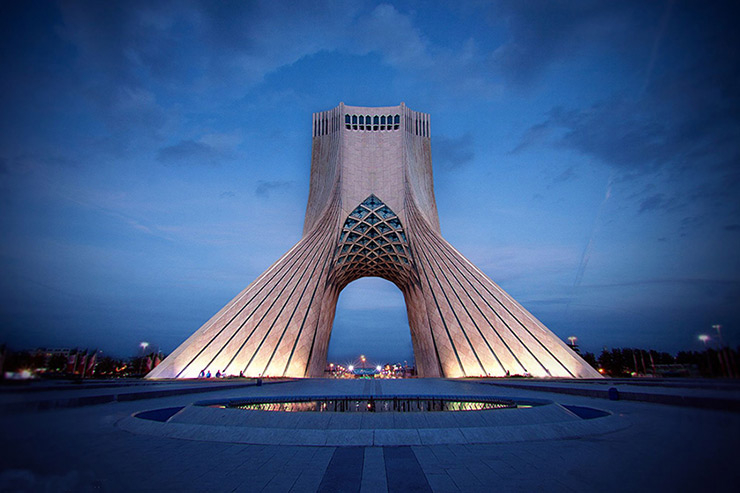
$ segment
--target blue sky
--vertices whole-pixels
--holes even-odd
[[[663,350],[700,349],[696,336],[719,322],[729,343],[739,344],[740,300],[740,36],[735,26],[737,7],[731,2],[348,2],[12,2],[4,3],[1,28],[0,167],[1,292],[0,339],[13,347],[88,346],[123,356],[133,354],[142,339],[170,352],[300,238],[308,190],[312,113],[345,104],[364,106],[405,104],[432,115],[432,145],[436,192],[443,235],[563,339],[575,334],[585,349],[598,352],[603,347],[651,347]],[[402,294],[381,279],[362,279],[341,294],[329,357],[348,360],[361,352],[378,361],[410,359],[411,346]]]

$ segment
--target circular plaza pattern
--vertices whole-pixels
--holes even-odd
[[[196,401],[186,406],[143,409],[117,422],[120,428],[135,433],[199,441],[273,445],[336,446],[386,446],[513,442],[563,439],[608,433],[626,427],[626,419],[607,411],[592,407],[564,405],[552,400],[493,395],[487,395],[487,386],[480,385],[477,393],[464,392],[468,386],[456,394],[351,394],[309,395],[277,393],[283,385],[277,385],[274,394],[267,395],[258,387],[246,388],[232,398]],[[373,388],[375,382],[370,381],[366,390]],[[300,386],[301,382],[294,382],[291,387]]]

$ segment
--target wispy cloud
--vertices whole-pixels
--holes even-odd
[[[435,135],[433,138],[433,154],[434,162],[446,168],[453,169],[462,167],[470,163],[475,157],[472,135],[469,132],[459,137],[450,137],[443,135]]]
[[[183,140],[176,144],[164,147],[157,152],[157,160],[168,165],[203,165],[214,166],[218,164],[219,153],[216,149],[206,144],[192,140]]]
[[[642,201],[639,208],[638,212],[641,213],[658,209],[664,204],[665,200],[663,193],[659,193],[650,196]]]
[[[255,194],[262,197],[269,197],[271,192],[283,190],[288,188],[293,185],[293,181],[278,180],[274,181],[259,181],[257,186],[255,190]]]

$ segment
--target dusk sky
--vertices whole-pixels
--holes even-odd
[[[343,103],[356,106],[405,105],[430,114],[435,187],[442,231],[447,240],[563,339],[575,334],[584,349],[598,353],[602,347],[648,347],[671,352],[703,349],[696,337],[720,323],[727,343],[740,344],[740,40],[737,1],[407,2],[322,1],[290,2],[38,2],[3,2],[0,53],[0,185],[1,277],[0,340],[15,349],[42,347],[89,347],[125,357],[135,353],[141,340],[170,352],[300,239],[307,199],[311,151],[311,114]],[[412,358],[403,294],[390,282],[371,278],[353,282],[341,295],[329,350],[330,360],[348,360],[363,352],[378,363]]]

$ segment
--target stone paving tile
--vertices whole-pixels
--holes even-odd
[[[470,471],[467,467],[461,464],[455,467],[445,469],[445,471],[454,482],[459,489],[463,491],[481,491],[485,484],[482,482],[474,475]]]
[[[402,447],[384,447],[383,451],[388,489],[389,493],[422,492],[427,492],[431,490],[424,472],[420,465],[412,447],[404,446]]]
[[[444,472],[436,472],[432,473],[426,473],[427,479],[431,488],[434,493],[448,493],[459,492],[461,491],[449,475]]]
[[[324,475],[326,469],[318,469],[316,470],[302,471],[290,489],[290,492],[301,493],[317,491]]]
[[[494,484],[498,477],[492,469],[481,460],[477,459],[465,461],[465,467],[469,474],[473,476],[480,484],[486,485],[486,484],[490,485]]]
[[[386,492],[388,488],[384,458],[383,448],[379,447],[366,447],[364,451],[364,461],[361,488],[361,493],[367,493]]]
[[[413,429],[379,429],[373,431],[374,435],[374,446],[387,446],[416,445],[421,445],[421,440],[417,430]]]
[[[457,428],[450,428],[446,429],[422,429],[418,430],[419,437],[422,445],[435,445],[447,443],[464,443],[466,440],[461,431]]]
[[[263,489],[263,491],[276,492],[287,492],[291,491],[295,483],[300,475],[300,471],[292,468],[285,468],[279,473],[274,475],[272,479],[267,483]]]
[[[364,463],[364,447],[341,447],[335,449],[331,459],[319,486],[318,491],[327,493],[340,491],[345,492],[360,492]]]

